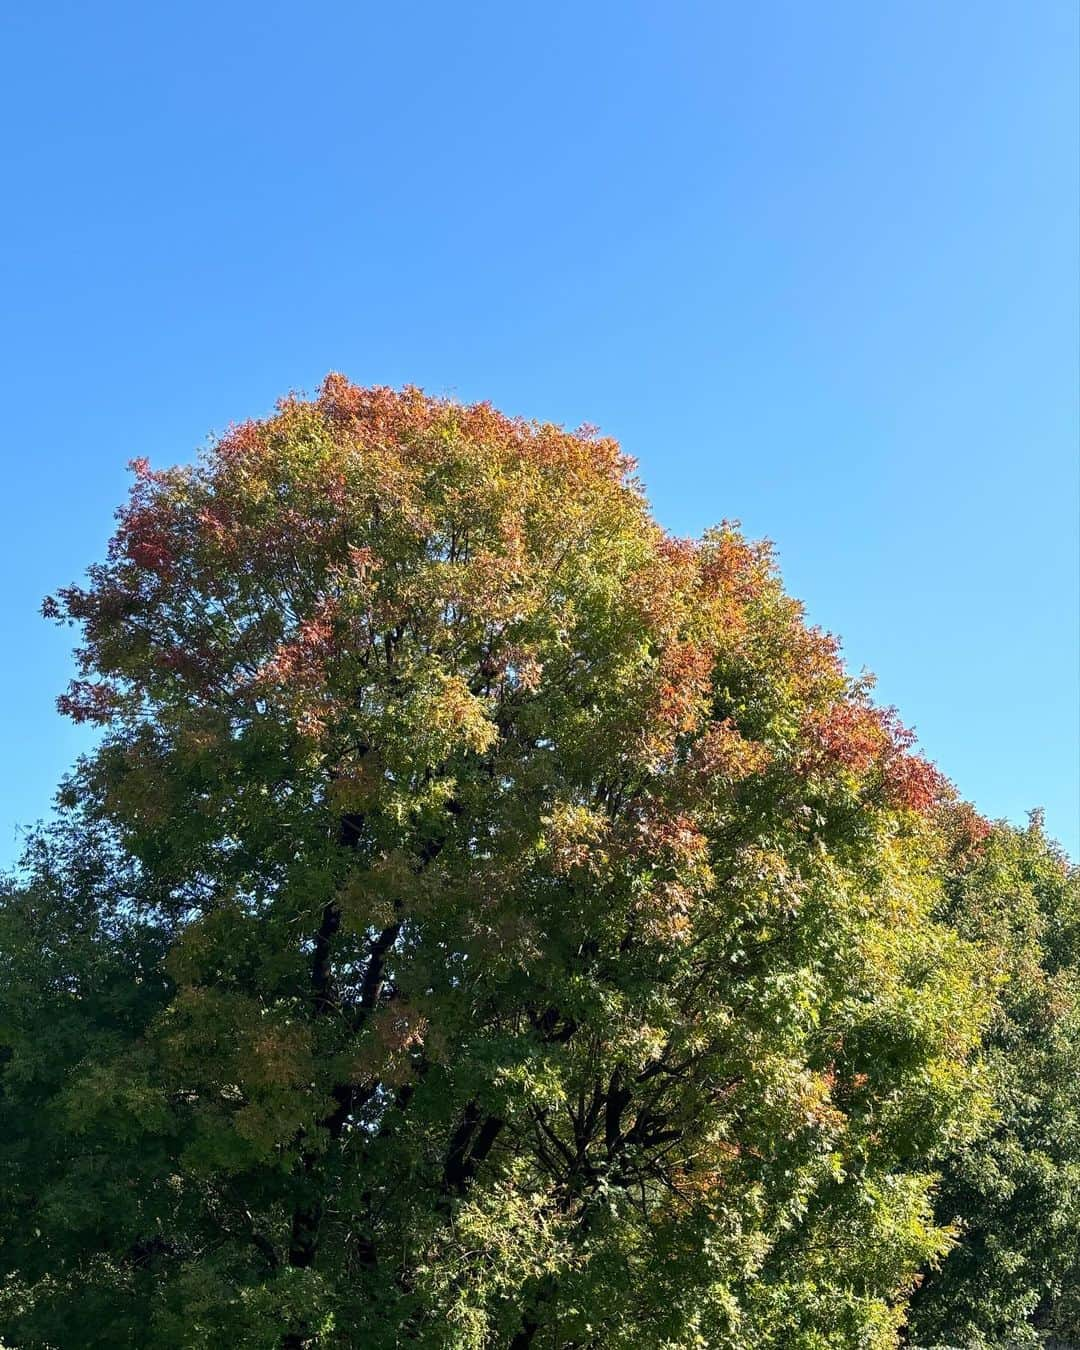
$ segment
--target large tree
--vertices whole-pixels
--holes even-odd
[[[985,944],[945,921],[943,880],[986,831],[942,780],[781,588],[767,550],[725,526],[687,542],[659,529],[615,443],[405,391],[359,389],[332,375],[315,400],[286,399],[273,417],[232,429],[193,467],[154,472],[142,461],[107,559],[46,607],[82,629],[81,672],[61,706],[103,728],[99,746],[66,781],[57,826],[40,836],[0,910],[0,1333],[12,1346],[641,1347],[802,1350],[894,1345],[917,1274],[953,1240],[931,1202],[935,1162],[979,1124],[987,1089],[975,1059],[996,986]]]

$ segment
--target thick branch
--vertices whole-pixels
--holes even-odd
[[[484,1116],[478,1103],[471,1100],[465,1107],[461,1123],[451,1137],[444,1163],[442,1185],[443,1196],[462,1195],[475,1174],[490,1152],[506,1122],[494,1113]]]

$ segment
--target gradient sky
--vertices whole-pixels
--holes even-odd
[[[924,750],[986,814],[1017,820],[1044,804],[1050,829],[1078,855],[1078,151],[1078,10],[1074,0],[825,0],[820,3],[331,3],[15,3],[0,13],[0,123],[5,146],[0,371],[5,382],[0,607],[0,861],[15,856],[17,829],[47,812],[57,779],[88,739],[52,709],[71,671],[71,634],[38,618],[40,598],[100,557],[135,454],[160,465],[189,458],[212,430],[268,409],[289,388],[312,389],[330,368],[363,383],[413,384],[563,424],[596,423],[637,457],[659,520],[684,534],[728,516],[775,541],[787,583],[918,732]]]

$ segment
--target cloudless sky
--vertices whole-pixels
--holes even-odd
[[[3,142],[0,542],[0,862],[16,853],[16,828],[48,812],[55,783],[89,736],[61,721],[52,703],[70,675],[72,635],[38,618],[39,600],[101,556],[135,454],[160,465],[189,459],[211,431],[266,410],[289,388],[312,390],[330,368],[363,383],[412,384],[568,425],[596,423],[637,457],[659,520],[684,534],[728,516],[775,541],[788,585],[815,620],[841,636],[852,668],[868,667],[937,763],[985,813],[1018,821],[1036,804],[1075,857],[1078,850],[1078,158],[1078,8],[1074,0],[854,0],[481,3],[138,3],[11,0],[0,10],[0,123]]]

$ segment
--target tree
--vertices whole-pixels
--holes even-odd
[[[196,466],[155,472],[142,460],[107,559],[45,608],[81,628],[80,673],[60,706],[103,727],[101,743],[64,784],[58,827],[39,838],[3,909],[1,1190],[11,1217],[0,1237],[5,1336],[24,1346],[147,1346],[714,1347],[797,1350],[894,1345],[917,1273],[953,1240],[932,1210],[933,1161],[976,1125],[985,1095],[973,1056],[991,1009],[995,973],[981,946],[942,920],[942,883],[961,834],[980,834],[948,786],[782,589],[768,551],[724,525],[695,542],[671,538],[652,521],[629,462],[611,441],[403,391],[363,390],[331,375],[315,400],[286,399],[273,417],[230,430]]]
[[[169,1167],[161,1125],[167,1112],[140,1046],[148,1027],[166,1004],[169,986],[162,970],[169,934],[153,920],[137,874],[91,823],[32,840],[24,863],[32,881],[0,890],[0,1213],[0,1345],[138,1345],[140,1302],[147,1294],[151,1257],[165,1227],[175,1227],[176,1213],[167,1190],[156,1188]],[[76,1281],[80,1289],[69,1303],[68,1289]]]
[[[912,1335],[926,1343],[945,1341],[978,1350],[1041,1345],[1040,1328],[1072,1341],[1080,1340],[1080,875],[1046,838],[1037,813],[1025,831],[999,825],[974,860],[959,869],[946,888],[946,918],[965,935],[993,953],[1004,983],[986,1034],[985,1056],[995,1109],[982,1130],[945,1160],[936,1208],[940,1221],[958,1223],[963,1237],[917,1292]]]

